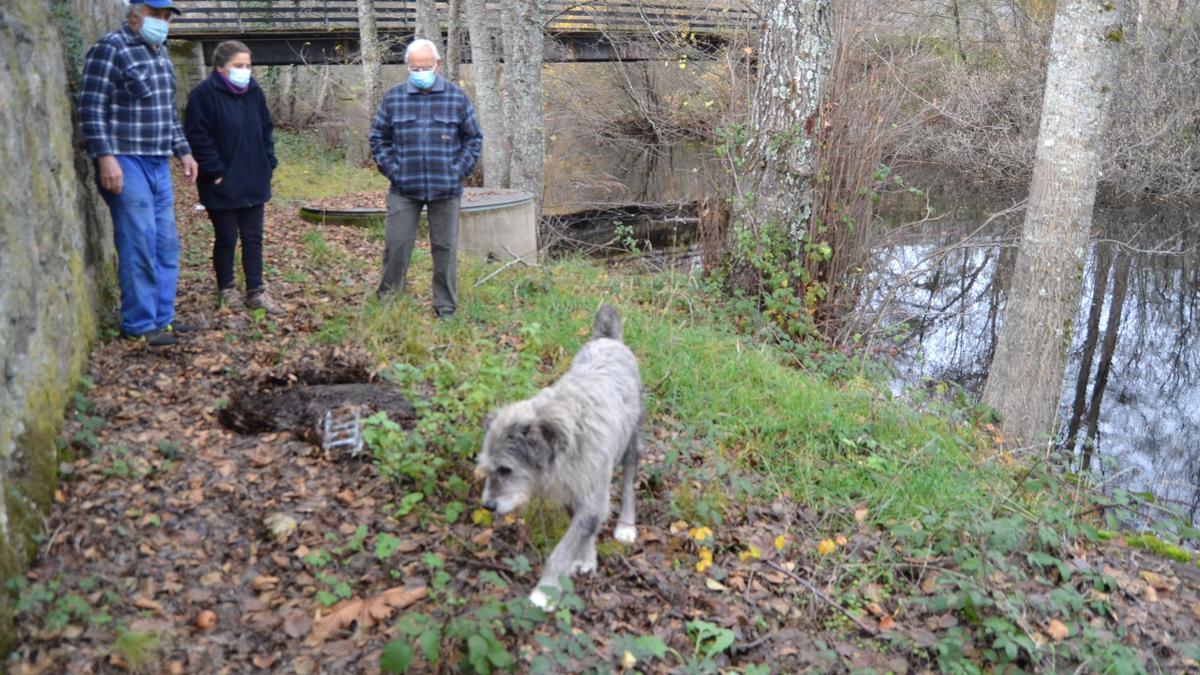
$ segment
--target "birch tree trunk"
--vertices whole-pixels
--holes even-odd
[[[505,39],[505,82],[504,107],[510,135],[509,158],[509,187],[532,193],[539,205],[541,201],[544,164],[543,96],[541,76],[543,61],[542,0],[508,0],[501,4],[501,16]]]
[[[814,137],[819,130],[816,119],[823,87],[831,62],[831,0],[763,0],[762,11],[765,23],[758,45],[758,75],[752,114],[752,147],[747,156],[752,160],[739,191],[753,198],[741,214],[756,233],[769,224],[781,225],[791,240],[799,245],[807,231],[812,216],[813,180],[817,160]]]
[[[1082,276],[1101,161],[1102,140],[1123,37],[1121,30],[1125,0],[1059,0],[1054,26],[1037,149],[1025,221],[1001,331],[982,399],[1001,414],[1003,433],[1020,445],[1043,441],[1054,429],[1065,374],[1066,360],[1082,288]]]
[[[460,78],[460,68],[462,60],[461,54],[462,46],[462,23],[463,19],[462,0],[449,0],[447,14],[447,23],[445,57],[445,78],[456,83]]]
[[[444,56],[445,52],[436,4],[435,0],[416,0],[416,18],[415,37],[429,39],[438,45],[439,53]]]
[[[475,105],[484,136],[482,158],[485,187],[505,187],[508,183],[508,131],[501,104],[497,44],[488,12],[486,0],[464,0],[469,30],[475,88]]]
[[[359,22],[361,53],[363,69],[363,83],[368,119],[374,114],[382,97],[382,87],[380,74],[382,61],[380,45],[376,28],[375,12],[373,0],[357,0],[357,10]]]

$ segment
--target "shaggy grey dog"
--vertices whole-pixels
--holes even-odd
[[[484,507],[502,516],[526,504],[531,497],[538,496],[565,507],[572,518],[567,531],[550,556],[530,600],[544,609],[551,604],[543,588],[561,590],[559,576],[593,572],[597,565],[595,540],[610,511],[610,486],[616,462],[623,462],[623,481],[619,519],[613,537],[628,545],[636,540],[634,493],[637,466],[641,449],[641,430],[643,414],[641,382],[635,356],[621,340],[621,322],[615,309],[604,304],[597,313],[592,338],[577,353],[565,375],[530,399],[509,405],[487,416],[482,450],[477,459],[477,473],[486,479],[482,500]]]

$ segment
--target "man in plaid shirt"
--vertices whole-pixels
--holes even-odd
[[[181,160],[184,178],[193,183],[198,170],[181,127],[175,102],[175,73],[165,48],[169,20],[181,11],[169,0],[135,0],[130,4],[127,24],[101,38],[87,53],[79,102],[82,130],[89,156],[95,161],[101,192],[112,214],[121,294],[122,335],[157,347],[176,343],[175,333],[189,332],[189,327],[173,322],[178,271],[179,243],[174,214],[174,199],[169,159],[172,154]]]
[[[440,58],[436,45],[425,38],[411,42],[405,56],[410,79],[386,92],[370,129],[370,146],[379,171],[391,181],[385,238],[384,271],[378,294],[381,298],[403,288],[415,241],[419,216],[423,208],[427,208],[433,264],[433,308],[438,317],[448,318],[456,312],[456,257],[462,181],[472,173],[481,151],[483,137],[469,98],[460,88],[437,75]]]

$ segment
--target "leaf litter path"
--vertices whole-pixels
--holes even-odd
[[[542,560],[522,523],[483,527],[462,517],[449,527],[441,517],[394,516],[401,494],[366,461],[328,459],[306,440],[287,432],[241,436],[218,424],[219,408],[251,384],[301,371],[369,363],[361,354],[316,345],[314,338],[335,308],[360,301],[375,279],[379,245],[358,229],[307,225],[280,207],[268,207],[266,252],[275,294],[289,310],[289,316],[268,322],[213,309],[208,219],[194,208],[194,190],[180,190],[178,210],[184,249],[179,305],[181,319],[207,325],[172,350],[155,351],[119,340],[97,345],[89,366],[93,386],[65,433],[75,460],[66,462],[38,559],[23,581],[13,585],[22,603],[16,650],[7,664],[11,673],[195,672],[378,673],[381,649],[394,636],[396,618],[409,610],[446,618],[489,596],[514,597],[529,591]],[[648,464],[641,480],[639,543],[602,556],[599,572],[578,582],[577,593],[587,605],[572,618],[574,629],[591,636],[591,651],[558,661],[557,670],[619,670],[623,654],[612,652],[615,635],[656,636],[683,657],[637,664],[647,672],[672,672],[697,651],[684,625],[698,619],[733,632],[734,644],[708,664],[723,667],[769,664],[773,672],[928,669],[933,646],[962,620],[959,612],[921,607],[874,584],[857,584],[845,570],[874,564],[883,545],[877,531],[862,525],[838,538],[834,555],[818,555],[818,542],[835,535],[827,521],[786,501],[733,507],[722,528],[712,570],[696,573],[701,534],[669,516],[667,504],[680,472],[662,471],[654,482],[644,475],[660,466],[670,420],[652,429]],[[1112,570],[1117,586],[1109,596],[1131,634],[1123,640],[1184,668],[1190,664],[1169,648],[1174,636],[1196,634],[1200,613],[1195,570],[1111,544],[1103,549],[1077,550],[1067,564]],[[944,558],[895,562],[894,576],[916,594],[935,592],[937,575],[955,572]],[[552,620],[533,632],[503,637],[522,672],[560,636]],[[440,554],[449,577],[446,593],[465,599],[468,606],[449,610],[430,594],[426,553]],[[1049,617],[1030,617],[1029,631],[1042,641],[1065,638]],[[441,670],[453,671],[455,644],[445,643]],[[312,268],[315,255],[322,255],[319,275]],[[513,565],[523,555],[532,565]]]

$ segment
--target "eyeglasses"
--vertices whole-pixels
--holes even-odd
[[[410,72],[431,72],[435,70],[436,66],[430,67],[420,67],[406,66]]]

